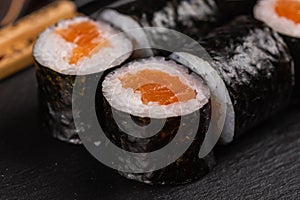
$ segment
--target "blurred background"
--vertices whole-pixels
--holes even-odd
[[[41,7],[46,5],[55,0],[41,0],[43,1],[37,0],[3,0],[1,1],[0,2],[0,27],[1,27],[15,21],[16,20],[21,17]]]
[[[0,27],[2,27],[10,23],[15,21],[19,18],[32,12],[33,11],[38,9],[56,0],[1,0],[0,3]],[[78,6],[94,1],[109,2],[106,0],[73,0],[76,4]]]

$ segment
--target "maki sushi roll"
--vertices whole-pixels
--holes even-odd
[[[289,47],[292,56],[295,63],[296,83],[296,89],[295,93],[298,97],[300,94],[300,82],[299,84],[300,76],[300,59],[298,55],[300,51],[300,0],[260,0],[257,4],[254,9],[254,14],[255,18],[265,23],[276,31],[280,33]]]
[[[173,162],[162,168],[158,169],[146,160],[134,160],[124,157],[120,159],[127,168],[149,168],[153,167],[153,171],[142,173],[136,173],[120,171],[120,174],[127,178],[150,184],[180,184],[189,182],[203,177],[211,168],[215,164],[212,152],[204,154],[201,153],[202,148],[206,146],[211,138],[218,130],[222,130],[221,141],[228,144],[236,137],[244,133],[273,114],[286,106],[291,94],[294,84],[293,63],[287,47],[281,37],[274,31],[255,19],[243,16],[236,19],[230,23],[213,31],[201,43],[211,56],[211,60],[203,55],[194,55],[184,52],[176,52],[165,58],[157,57],[133,61],[107,71],[105,76],[99,83],[96,98],[96,110],[99,122],[107,136],[116,145],[129,152],[140,153],[149,153],[160,149],[174,140],[175,144],[179,145],[188,141],[191,143],[181,156],[174,159],[173,154],[166,154],[162,151],[162,158],[167,159],[173,158]],[[151,127],[146,126],[155,121],[160,124],[164,124],[160,130],[155,129],[157,134],[153,135]],[[178,132],[180,126],[184,126],[184,131]],[[224,124],[218,124],[223,119]],[[227,104],[227,109],[222,109]],[[194,133],[196,137],[190,137]],[[136,125],[142,128],[137,129]],[[181,125],[180,121],[185,121]],[[196,113],[200,113],[199,117]]]
[[[75,143],[79,143],[80,141],[77,135],[71,113],[71,102],[72,90],[75,76],[94,74],[103,70],[120,64],[130,56],[138,57],[153,56],[152,50],[135,51],[131,53],[124,53],[136,48],[149,46],[147,37],[143,31],[126,32],[126,30],[140,28],[143,26],[158,26],[170,28],[183,32],[198,39],[203,37],[213,28],[222,23],[222,17],[214,0],[203,0],[175,1],[171,0],[163,1],[139,1],[117,4],[110,9],[106,9],[101,12],[96,22],[86,17],[78,17],[71,20],[63,21],[54,26],[49,28],[41,34],[34,47],[33,54],[37,64],[36,71],[39,87],[41,103],[42,116],[44,123],[56,138]],[[114,35],[121,30],[127,33],[122,36],[109,40],[110,36]],[[117,56],[119,56],[113,63],[109,63]]]
[[[36,75],[38,83],[41,116],[43,123],[47,128],[52,136],[61,140],[73,143],[80,143],[73,120],[72,109],[72,92],[76,76],[82,76],[82,80],[84,81],[85,76],[90,76],[109,68],[120,64],[130,56],[133,46],[132,41],[125,34],[119,34],[119,30],[107,23],[99,21],[95,21],[86,17],[75,17],[75,18],[61,21],[57,24],[45,30],[38,38],[34,46],[33,55],[36,62]]]
[[[147,153],[156,151],[160,151],[162,159],[175,159],[168,166],[153,172],[136,174],[120,172],[125,177],[151,184],[176,184],[189,182],[206,175],[214,164],[214,159],[212,153],[204,158],[199,158],[199,152],[209,125],[211,110],[210,91],[200,76],[191,72],[187,68],[168,59],[161,57],[151,57],[151,58],[134,61],[109,72],[99,86],[96,98],[96,110],[101,127],[108,137],[114,144],[127,151],[137,153]],[[169,144],[172,140],[173,144],[173,151],[180,148],[181,144],[190,143],[183,155],[178,158],[175,157],[176,153],[172,151],[170,154],[160,149]],[[124,156],[124,164],[129,167],[138,166],[143,166],[145,168],[156,168],[157,166],[145,160],[128,160]]]
[[[262,23],[248,16],[240,16],[228,24],[214,30],[203,40],[199,42],[211,56],[213,65],[226,84],[228,90],[233,104],[235,115],[235,128],[234,135],[222,135],[223,142],[228,143],[234,138],[246,132],[287,105],[294,87],[294,64],[286,44],[280,35]]]

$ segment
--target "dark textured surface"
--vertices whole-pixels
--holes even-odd
[[[196,199],[297,199],[300,195],[300,106],[298,102],[292,105],[285,111],[252,130],[246,135],[228,146],[217,149],[217,166],[201,180],[183,186],[150,186],[125,179],[112,170],[99,163],[82,147],[63,143],[49,137],[40,128],[37,112],[37,87],[33,67],[16,75],[0,83],[0,199],[22,199],[26,200],[47,199],[133,199]]]

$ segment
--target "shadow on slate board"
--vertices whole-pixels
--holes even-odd
[[[113,170],[103,165],[96,160],[86,151],[84,147],[67,144],[48,137],[41,129],[37,113],[37,85],[34,74],[34,69],[30,68],[12,77],[0,82],[0,199],[22,199],[26,200],[47,199],[137,199],[242,199],[246,198],[263,199],[274,199],[282,198],[295,199],[300,196],[300,106],[295,103],[283,112],[251,131],[245,136],[225,147],[217,147],[216,152],[218,165],[204,178],[191,184],[176,186],[150,186],[128,180],[120,176]]]

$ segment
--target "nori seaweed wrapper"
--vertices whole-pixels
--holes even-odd
[[[243,133],[264,120],[286,106],[287,106],[294,86],[294,81],[293,62],[287,46],[281,37],[277,33],[260,22],[248,16],[241,16],[230,23],[211,32],[205,40],[199,42],[208,51],[214,62],[214,66],[224,81],[226,85],[233,103],[235,114],[235,137]]]
[[[251,14],[256,1],[257,0],[239,0],[235,1],[229,0],[137,0],[111,8],[123,14],[130,16],[135,20],[143,27],[162,27],[175,30],[185,34],[195,39],[199,39],[207,35],[213,29],[222,25],[237,16]]]
[[[141,117],[130,115],[134,123],[140,126],[146,126],[152,121],[160,122],[164,124],[163,128],[153,136],[146,138],[137,138],[124,132],[119,127],[117,123],[115,122],[116,116],[127,124],[128,122],[128,114],[113,108],[105,98],[102,91],[102,83],[105,76],[103,78],[99,83],[95,100],[97,117],[100,124],[107,137],[117,146],[129,152],[142,153],[152,152],[160,149],[173,140],[175,135],[178,134],[178,129],[182,120],[185,132],[175,142],[180,144],[185,142],[185,140],[190,140],[190,136],[196,131],[196,136],[184,154],[169,165],[161,169],[152,172],[142,173],[136,173],[118,172],[127,178],[150,184],[183,184],[200,178],[207,174],[215,164],[214,156],[212,152],[204,158],[199,158],[199,152],[210,122],[211,106],[210,101],[199,110],[184,116],[171,117],[164,119],[157,119],[145,117]],[[132,160],[128,161],[123,157],[125,165],[132,164]],[[198,125],[198,130],[194,130],[196,125]],[[173,155],[161,155],[167,158],[167,157]],[[118,123],[122,123],[119,119]]]
[[[220,14],[214,0],[136,0],[136,1],[121,5],[112,9],[116,10],[122,14],[130,16],[139,23],[143,27],[162,27],[172,29],[184,33],[191,37],[197,37],[206,35],[209,31],[223,23],[223,19]]]
[[[215,0],[216,3],[220,13],[222,13],[222,16],[229,20],[240,15],[252,15],[253,11],[253,9],[257,1],[258,0]]]
[[[297,98],[300,97],[300,59],[299,55],[300,51],[300,38],[292,37],[285,35],[283,35],[281,34],[283,38],[288,46],[295,64],[295,77],[296,85],[294,90],[294,94]]]
[[[65,75],[55,71],[47,67],[43,66],[36,61],[36,76],[38,84],[38,92],[40,112],[40,117],[42,122],[44,126],[52,136],[63,141],[77,144],[81,143],[75,125],[73,118],[72,107],[72,94],[76,75]]]

